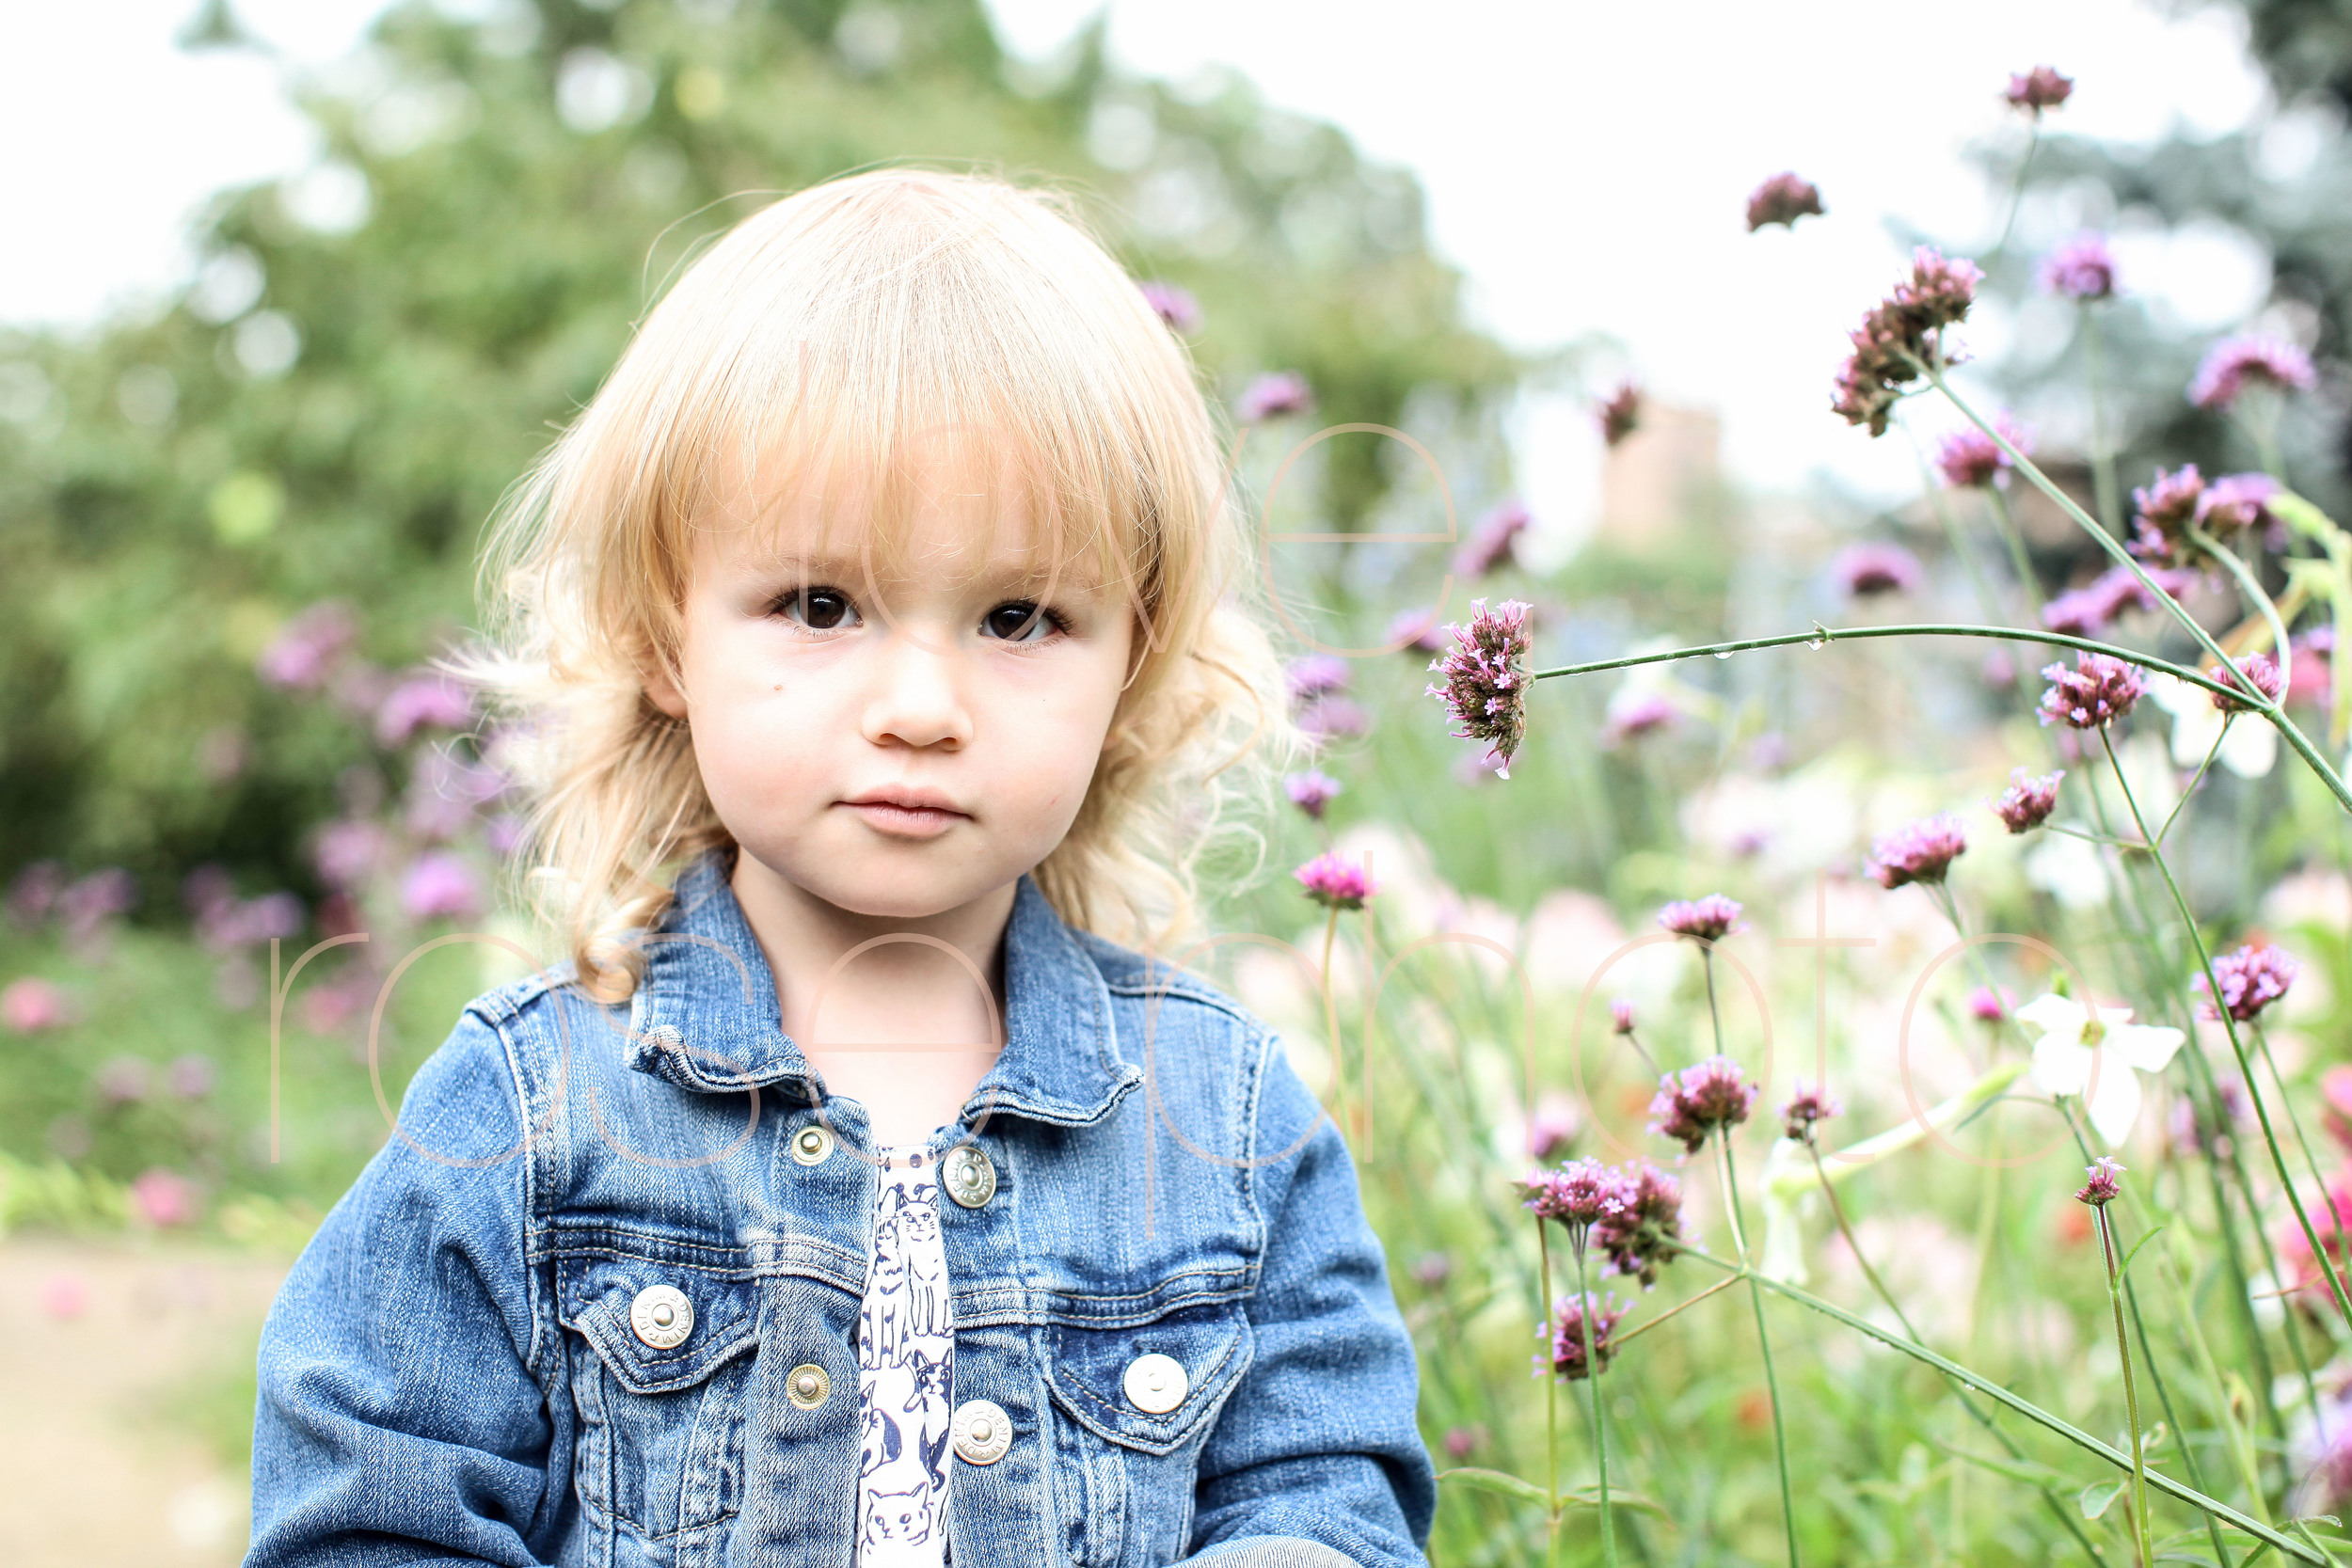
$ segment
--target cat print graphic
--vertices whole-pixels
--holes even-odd
[[[953,1336],[932,1158],[921,1148],[889,1148],[880,1159],[869,1274],[859,1315],[859,1390],[862,1413],[856,1568],[939,1568],[946,1560]]]

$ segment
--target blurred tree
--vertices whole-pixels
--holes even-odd
[[[652,298],[699,245],[772,196],[875,162],[908,157],[999,169],[1072,187],[1137,276],[1181,283],[1204,308],[1194,351],[1221,397],[1263,370],[1302,371],[1326,419],[1400,424],[1408,395],[1435,393],[1487,437],[1520,367],[1461,320],[1459,276],[1429,254],[1420,190],[1408,175],[1365,163],[1338,130],[1267,109],[1238,78],[1214,73],[1178,87],[1123,77],[1105,61],[1099,25],[1041,66],[1003,53],[977,0],[505,0],[504,4],[396,7],[358,55],[294,85],[326,150],[300,177],[222,195],[197,226],[198,275],[160,309],[84,334],[0,332],[0,874],[40,855],[141,871],[152,908],[190,864],[221,861],[253,882],[315,889],[302,842],[309,825],[400,786],[368,736],[371,690],[301,702],[257,680],[254,661],[301,607],[332,598],[351,605],[367,658],[390,669],[421,658],[469,622],[477,530],[502,490],[596,386]],[[1328,443],[1319,505],[1333,527],[1357,529],[1387,487],[1384,442]],[[230,3],[206,0],[183,36],[190,47],[249,47]]]

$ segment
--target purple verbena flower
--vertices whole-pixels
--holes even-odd
[[[1680,1071],[1664,1075],[1648,1109],[1650,1133],[1682,1141],[1687,1152],[1697,1153],[1708,1133],[1743,1123],[1761,1089],[1746,1083],[1739,1066],[1720,1053]]]
[[[1696,900],[1670,902],[1660,910],[1657,919],[1661,927],[1678,935],[1712,942],[1745,927],[1740,919],[1744,908],[1741,904],[1719,893],[1709,895]]]
[[[312,690],[326,686],[358,634],[357,625],[348,607],[338,601],[325,601],[311,605],[294,616],[266,646],[257,660],[257,672],[265,683],[289,689]]]
[[[1781,1110],[1785,1136],[1793,1141],[1810,1144],[1815,1140],[1815,1128],[1821,1121],[1833,1118],[1842,1114],[1842,1104],[1823,1089],[1807,1085],[1800,1080],[1791,1100]]]
[[[1397,652],[1434,655],[1443,651],[1444,644],[1436,614],[1430,610],[1410,609],[1398,612],[1389,623],[1383,638],[1384,643],[1398,643]]]
[[[2116,262],[2105,235],[2082,233],[2063,243],[2045,259],[2040,275],[2043,289],[2082,302],[2109,298],[2115,291]]]
[[[2048,66],[2036,66],[2026,73],[2012,73],[2004,97],[2010,105],[2026,110],[2038,119],[2042,112],[2062,105],[2072,94],[2074,81]]]
[[[1632,1196],[1630,1186],[1621,1174],[1597,1159],[1588,1157],[1565,1163],[1553,1170],[1535,1172],[1520,1184],[1524,1207],[1534,1212],[1538,1219],[1559,1222],[1580,1240],[1593,1226],[1621,1212]]]
[[[1327,805],[1343,788],[1339,781],[1318,770],[1310,770],[1288,775],[1283,781],[1286,793],[1295,805],[1311,818],[1321,819]]]
[[[1832,562],[1831,571],[1848,596],[1867,597],[1895,593],[1905,593],[1917,589],[1924,578],[1918,559],[1899,546],[1876,541],[1863,541],[1843,548]]]
[[[2208,667],[2207,675],[2222,684],[2239,686],[2258,692],[2265,698],[2276,704],[2283,695],[2284,684],[2277,664],[2266,653],[2255,651],[2235,661],[2233,673],[2217,666]],[[2213,705],[2226,712],[2250,711],[2250,705],[2240,699],[2217,692],[2212,694]]]
[[[2151,487],[2134,489],[2135,536],[2129,545],[2133,554],[2176,565],[2187,555],[2191,542],[2186,537],[2187,528],[2201,516],[2206,484],[2195,464],[2187,464],[2171,472],[2159,469]]]
[[[2077,636],[2091,636],[2128,610],[2158,609],[2160,601],[2128,566],[2116,565],[2086,585],[2053,597],[2043,609],[2042,619],[2047,629]],[[2198,578],[2194,569],[2159,566],[2147,567],[2149,578],[2165,592],[2178,598],[2189,592]]]
[[[2269,1005],[2282,998],[2301,971],[2299,962],[2277,946],[2249,944],[2212,959],[2213,972],[2220,986],[2220,1001],[2234,1022],[2250,1022]],[[2205,974],[2195,975],[2191,989],[2210,998],[2202,1006],[2203,1016],[2218,1020],[2220,1014],[2212,1002]]]
[[[1311,898],[1334,910],[1359,910],[1378,890],[1362,864],[1347,861],[1335,852],[1325,852],[1297,868],[1294,874]]]
[[[1533,523],[1531,515],[1522,503],[1513,499],[1499,505],[1482,519],[1454,558],[1454,572],[1468,580],[1483,578],[1516,562],[1516,540]]]
[[[2059,769],[2040,777],[2030,776],[2024,768],[2013,768],[2009,786],[1990,804],[2012,834],[2021,834],[2042,826],[2053,813],[2065,770]]]
[[[451,853],[431,850],[413,861],[403,877],[400,889],[401,906],[412,921],[423,922],[432,920],[469,918],[481,911],[481,895],[474,875],[466,863]]]
[[[1596,405],[1596,420],[1607,448],[1613,449],[1640,427],[1644,407],[1643,394],[1633,381],[1628,380],[1621,383],[1612,395]]]
[[[1634,1003],[1628,998],[1618,998],[1612,1002],[1611,1008],[1613,1034],[1620,1036],[1629,1036],[1634,1034],[1636,1026]]]
[[[2040,703],[2040,721],[2045,725],[2058,721],[2080,730],[2098,729],[2126,716],[2145,689],[2137,668],[2105,654],[2079,653],[2075,670],[2070,671],[2060,662],[2043,668],[2042,676],[2052,683]]]
[[[385,696],[375,713],[375,736],[379,745],[389,750],[404,743],[420,728],[430,727],[461,730],[471,724],[474,715],[469,692],[457,682],[438,674],[426,674],[401,681]]]
[[[1244,423],[1255,423],[1270,418],[1304,413],[1312,409],[1314,401],[1311,389],[1303,376],[1295,372],[1278,372],[1258,376],[1246,389],[1237,405],[1238,416]]]
[[[1554,1304],[1555,1325],[1551,1333],[1550,1370],[1564,1381],[1578,1381],[1592,1375],[1596,1368],[1586,1365],[1586,1317],[1590,1317],[1591,1355],[1598,1370],[1605,1370],[1615,1353],[1611,1335],[1628,1308],[1615,1303],[1613,1296],[1605,1300],[1588,1295],[1560,1297]],[[1538,1357],[1537,1376],[1545,1370]]]
[[[73,1007],[66,992],[48,980],[35,976],[24,976],[13,981],[0,991],[0,1025],[19,1034],[30,1034],[63,1027],[73,1020]]]
[[[2120,1184],[2116,1178],[2127,1169],[2110,1156],[2103,1156],[2086,1169],[2090,1180],[2074,1195],[2076,1200],[2095,1208],[2103,1208],[2120,1196]]]
[[[1957,815],[1942,814],[1902,827],[1876,840],[1867,871],[1889,891],[1912,883],[1941,883],[1952,861],[1966,850],[1964,826]]]
[[[1874,437],[1883,434],[1902,387],[1918,377],[1931,361],[1950,358],[1942,341],[1943,329],[1964,319],[1983,275],[1970,261],[1946,258],[1930,246],[1915,249],[1912,275],[1867,314],[1862,325],[1850,334],[1852,352],[1836,379],[1832,409],[1851,423],[1867,425]]]
[[[2229,338],[2216,344],[2203,357],[2188,388],[2188,400],[2198,407],[2217,411],[2228,409],[2250,385],[2266,385],[2280,391],[2311,391],[2316,383],[2315,372],[2310,356],[2298,346],[2270,336],[2249,335]]]
[[[1165,281],[1144,281],[1138,286],[1148,304],[1168,327],[1180,334],[1190,334],[1201,325],[1201,313],[1196,298],[1183,287]]]
[[[1328,653],[1311,653],[1292,660],[1286,668],[1286,682],[1293,705],[1298,705],[1329,694],[1346,690],[1352,683],[1352,667],[1347,659]]]
[[[1443,676],[1443,683],[1427,686],[1424,693],[1441,700],[1458,727],[1450,732],[1457,738],[1487,741],[1489,755],[1500,759],[1498,775],[1507,780],[1509,763],[1524,736],[1525,656],[1531,645],[1528,624],[1531,605],[1508,599],[1490,612],[1484,598],[1472,601],[1470,621],[1447,626],[1455,645],[1428,667]]]
[[[1316,743],[1363,736],[1370,728],[1370,714],[1359,705],[1344,696],[1327,695],[1309,701],[1299,710],[1296,721],[1299,729]]]
[[[1992,437],[1971,424],[1947,436],[1939,445],[1934,461],[1946,484],[1953,488],[2006,487],[2013,463],[2009,455]],[[1991,422],[2017,451],[2030,456],[2032,447],[2028,433],[2004,413],[1995,413]]]
[[[1677,709],[1661,694],[1655,691],[1624,689],[1610,701],[1600,738],[1603,747],[1613,750],[1628,740],[1671,726],[1678,717]]]
[[[1535,1106],[1528,1117],[1527,1150],[1529,1157],[1540,1162],[1548,1162],[1561,1157],[1582,1132],[1582,1118],[1572,1097],[1563,1094],[1548,1092],[1539,1096]]]
[[[1659,1267],[1672,1260],[1674,1243],[1681,1237],[1680,1216],[1682,1197],[1677,1180],[1648,1160],[1636,1160],[1623,1168],[1624,1198],[1618,1212],[1601,1220],[1593,1230],[1592,1243],[1606,1255],[1608,1272],[1638,1278],[1645,1290],[1655,1285]]]
[[[2014,1005],[2014,997],[2004,989],[1996,992],[1991,986],[1979,986],[1968,996],[1966,1005],[1971,1017],[1981,1022],[1996,1025],[2008,1017]]]
[[[2266,503],[2280,492],[2282,486],[2266,473],[2251,472],[2225,476],[2212,481],[2201,499],[2197,521],[2215,537],[2228,537],[2249,528],[2266,527],[2274,520]]]
[[[1818,186],[1788,171],[1765,180],[1748,198],[1746,208],[1747,230],[1752,233],[1772,223],[1792,228],[1799,216],[1822,215],[1825,212]]]

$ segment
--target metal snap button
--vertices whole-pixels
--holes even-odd
[[[951,1148],[945,1158],[942,1173],[949,1196],[964,1208],[977,1208],[987,1203],[996,1191],[997,1180],[993,1164],[984,1150],[973,1145],[965,1144]]]
[[[791,1370],[787,1378],[787,1397],[794,1405],[805,1409],[814,1409],[822,1405],[830,1395],[830,1379],[824,1369],[814,1364],[803,1364]]]
[[[1011,1421],[1000,1406],[987,1400],[973,1400],[956,1409],[951,1421],[953,1446],[959,1457],[971,1464],[982,1465],[996,1463],[1009,1449],[1012,1436]]]
[[[1181,1363],[1167,1355],[1154,1353],[1138,1356],[1129,1364],[1123,1376],[1123,1388],[1130,1402],[1139,1409],[1152,1414],[1165,1414],[1182,1405],[1188,1394],[1188,1376]]]
[[[683,1292],[669,1285],[655,1285],[641,1291],[632,1301],[629,1317],[632,1329],[642,1340],[657,1349],[675,1348],[691,1335],[695,1316],[691,1303]]]
[[[820,1125],[811,1125],[803,1128],[791,1140],[792,1158],[802,1164],[811,1166],[820,1164],[829,1157],[834,1147],[834,1140],[832,1132]]]

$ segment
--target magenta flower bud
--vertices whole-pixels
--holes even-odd
[[[1165,281],[1153,280],[1140,283],[1139,288],[1148,304],[1168,327],[1180,334],[1190,334],[1201,325],[1201,312],[1195,297],[1182,287]]]
[[[1454,558],[1454,572],[1465,580],[1486,577],[1516,562],[1516,542],[1531,524],[1533,518],[1523,504],[1515,499],[1504,501],[1485,516]]]
[[[1389,622],[1383,640],[1384,643],[1397,643],[1399,652],[1432,655],[1440,653],[1444,646],[1436,615],[1430,610],[1409,609],[1399,612]]]
[[[1634,692],[1628,689],[1611,701],[1599,741],[1605,749],[1613,750],[1629,740],[1667,728],[1677,722],[1677,711],[1666,698],[1656,692]]]
[[[2070,673],[2062,663],[2053,663],[2041,673],[2052,684],[2041,700],[2039,719],[2043,725],[2058,721],[2079,730],[2098,729],[2126,716],[2145,689],[2137,668],[2104,654],[2085,653],[2077,656],[2077,668]]]
[[[1792,228],[1799,216],[1824,214],[1819,187],[1791,172],[1783,172],[1765,181],[1747,198],[1746,215],[1748,230],[1752,233],[1772,223]]]
[[[1470,621],[1446,627],[1455,642],[1451,651],[1432,662],[1428,669],[1443,675],[1443,683],[1428,685],[1424,693],[1440,700],[1458,727],[1450,732],[1457,738],[1487,741],[1489,756],[1499,759],[1498,776],[1507,779],[1509,763],[1524,736],[1525,656],[1531,645],[1528,622],[1531,607],[1523,601],[1507,600],[1490,612],[1484,598],[1472,601]]]
[[[1379,890],[1361,865],[1345,860],[1334,852],[1325,852],[1297,868],[1294,874],[1311,898],[1334,910],[1358,910]]]
[[[1635,1032],[1635,1011],[1633,1003],[1629,999],[1620,998],[1613,1001],[1611,1006],[1613,1033],[1620,1036],[1629,1036]]]
[[[1535,1173],[1521,1184],[1524,1207],[1534,1212],[1540,1220],[1557,1221],[1579,1237],[1596,1224],[1621,1212],[1633,1195],[1624,1176],[1597,1159],[1588,1157],[1565,1163],[1554,1170]]]
[[[2062,244],[2045,260],[2041,274],[2042,286],[2049,292],[2085,302],[2109,298],[2115,291],[2116,263],[2105,236],[2085,232]]]
[[[1680,1239],[1681,1193],[1677,1180],[1647,1160],[1638,1160],[1623,1168],[1623,1201],[1618,1212],[1601,1220],[1593,1230],[1592,1242],[1605,1253],[1610,1273],[1638,1278],[1645,1290],[1655,1285],[1659,1268],[1673,1259],[1673,1244]]]
[[[378,744],[388,749],[401,745],[421,728],[432,727],[458,730],[470,726],[474,716],[470,694],[454,681],[437,673],[404,680],[393,688],[375,709],[375,732]]]
[[[0,993],[0,1025],[15,1033],[28,1035],[62,1027],[73,1021],[73,1008],[66,993],[53,983],[40,977],[26,976],[9,983]]]
[[[1918,587],[1925,577],[1917,559],[1900,546],[1881,542],[1867,541],[1846,546],[1832,562],[1832,572],[1849,596],[1860,598],[1913,591]]]
[[[2273,520],[2266,504],[2282,487],[2267,474],[2253,472],[2225,476],[2212,482],[2201,499],[2197,520],[2209,533],[2225,538],[2251,527],[2269,525]]]
[[[2040,777],[2032,777],[2022,768],[2012,769],[2010,784],[1990,804],[2012,834],[2024,833],[2042,825],[2053,813],[2065,770],[2060,769]]]
[[[1302,656],[1291,661],[1285,671],[1288,689],[1295,705],[1347,689],[1351,683],[1352,669],[1348,660],[1336,655],[1317,653]]]
[[[1329,801],[1342,792],[1343,786],[1340,782],[1317,769],[1289,775],[1283,780],[1286,792],[1292,802],[1311,818],[1321,819]]]
[[[1640,427],[1644,398],[1636,384],[1628,379],[1608,398],[1596,405],[1596,419],[1607,447],[1613,449]]]
[[[2014,997],[2004,989],[1997,993],[1991,986],[1979,986],[1969,995],[1966,1006],[1972,1018],[1989,1024],[1998,1024],[2008,1016],[2014,1004]]]
[[[1821,1121],[1833,1118],[1842,1114],[1842,1105],[1823,1089],[1808,1087],[1800,1080],[1793,1097],[1781,1110],[1785,1136],[1793,1141],[1810,1144],[1814,1141],[1816,1126]]]
[[[1947,486],[1954,488],[1979,488],[2007,485],[2013,461],[1989,435],[1972,425],[1951,433],[1940,442],[1934,461]],[[2028,433],[2004,413],[1994,414],[1992,423],[2017,451],[2030,456],[2032,448]]]
[[[1720,1053],[1680,1072],[1664,1075],[1649,1107],[1649,1132],[1681,1141],[1689,1153],[1696,1153],[1710,1132],[1743,1123],[1761,1089],[1746,1083],[1739,1066]]]
[[[1744,906],[1720,894],[1711,894],[1698,900],[1672,902],[1662,907],[1657,917],[1660,926],[1678,935],[1712,942],[1745,927],[1740,919]]]
[[[1836,379],[1832,409],[1852,423],[1867,425],[1874,437],[1883,434],[1902,387],[1921,375],[1925,367],[1938,356],[1950,363],[1940,331],[1964,319],[1983,274],[1970,261],[1946,258],[1930,246],[1915,249],[1912,275],[1867,315],[1861,326],[1849,335],[1853,351]]]
[[[1484,1442],[1484,1430],[1474,1425],[1450,1428],[1443,1435],[1442,1443],[1448,1456],[1458,1463],[1470,1457]]]
[[[323,601],[304,609],[275,637],[257,659],[257,673],[265,683],[288,689],[315,690],[326,685],[358,637],[358,628],[348,607],[338,601]]]
[[[2235,661],[2234,671],[2227,671],[2218,666],[2207,667],[2206,675],[2219,682],[2257,691],[2265,698],[2276,704],[2284,692],[2284,683],[2275,661],[2265,653],[2255,651]],[[2251,705],[2240,699],[2217,692],[2211,694],[2214,706],[2226,712],[2249,712]]]
[[[2159,469],[2151,487],[2134,489],[2135,534],[2130,546],[2133,554],[2176,565],[2188,553],[2187,529],[2201,515],[2206,483],[2194,463],[2169,472]]]
[[[2248,1022],[2256,1018],[2267,1006],[2282,998],[2301,971],[2296,959],[2276,946],[2249,944],[2212,959],[2213,974],[2219,983],[2221,1004],[2233,1021]],[[2204,974],[2194,976],[2191,989],[2209,998],[2201,1010],[2206,1018],[2218,1019],[2220,1015],[2210,999],[2212,993]]]
[[[480,893],[473,874],[463,860],[446,852],[431,851],[417,857],[401,880],[400,895],[402,906],[410,919],[420,922],[447,918],[470,918],[481,911]]]
[[[1964,828],[1959,817],[1947,813],[1907,825],[1875,841],[1868,871],[1883,887],[1890,890],[1913,883],[1941,883],[1945,879],[1950,863],[1966,849]]]
[[[2090,1180],[2074,1195],[2076,1200],[2095,1208],[2103,1208],[2120,1196],[2120,1184],[2116,1178],[2127,1169],[2110,1156],[2102,1156],[2092,1164],[2086,1167]]]
[[[1238,418],[1245,423],[1255,423],[1272,418],[1306,413],[1314,407],[1313,392],[1303,376],[1295,372],[1280,372],[1262,375],[1252,382],[1244,392],[1237,405]]]
[[[2263,336],[2241,336],[2224,340],[2208,351],[2194,375],[2186,396],[2192,404],[2214,412],[2229,409],[2250,385],[2265,385],[2280,391],[2311,391],[2317,383],[2312,358],[2303,349],[2277,338]]]
[[[194,1222],[199,1207],[197,1189],[190,1181],[173,1172],[158,1167],[146,1172],[130,1184],[134,1212],[150,1224],[161,1227],[183,1226]]]
[[[2074,81],[2048,66],[2036,66],[2026,73],[2012,73],[2004,97],[2010,105],[2026,111],[2038,119],[2043,111],[2062,105],[2072,94]]]
[[[1605,1370],[1615,1353],[1611,1335],[1627,1309],[1611,1297],[1605,1300],[1588,1294],[1576,1297],[1563,1296],[1554,1303],[1554,1327],[1551,1337],[1550,1370],[1564,1381],[1578,1381],[1592,1375],[1596,1369],[1586,1363],[1587,1317],[1590,1321],[1591,1355],[1598,1370]],[[1543,1372],[1542,1357],[1537,1357],[1537,1376]]]

